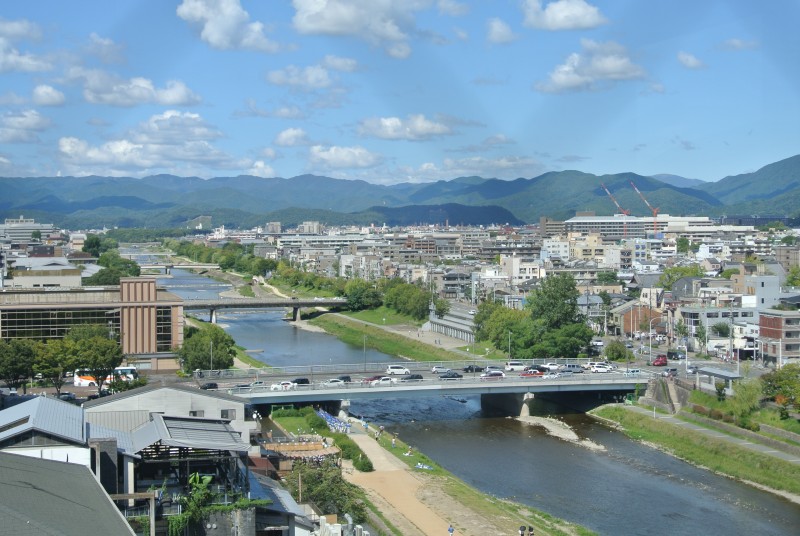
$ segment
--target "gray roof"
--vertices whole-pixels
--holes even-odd
[[[733,380],[742,378],[742,376],[734,372],[729,371],[713,367],[703,367],[699,369],[699,373],[727,380]]]
[[[88,468],[82,465],[54,461],[0,452],[0,473],[2,480],[0,487],[0,516],[2,523],[1,534],[41,536],[58,536],[68,534],[84,534],[131,535],[135,534]]]
[[[121,392],[108,396],[86,401],[83,405],[86,408],[92,408],[116,401],[126,398],[136,396],[142,393],[163,389],[172,389],[191,393],[195,395],[205,396],[215,398],[236,402],[240,404],[248,403],[241,398],[219,391],[201,390],[193,383],[186,383],[163,385],[154,383],[145,386]]]
[[[151,416],[151,421],[133,432],[133,442],[136,453],[159,441],[164,445],[178,447],[214,450],[224,450],[240,452],[245,452],[249,449],[249,445],[241,440],[240,434],[231,427],[226,420],[162,415],[154,412]]]

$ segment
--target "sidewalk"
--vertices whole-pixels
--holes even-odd
[[[800,458],[795,455],[780,451],[768,446],[726,434],[720,431],[704,427],[700,425],[682,420],[673,415],[669,415],[656,412],[654,418],[665,421],[672,425],[681,427],[703,435],[728,442],[748,449],[755,452],[772,456],[794,464],[800,464]],[[625,405],[624,408],[631,411],[652,416],[653,412],[642,407]]]

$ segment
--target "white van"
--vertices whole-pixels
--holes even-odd
[[[402,365],[388,365],[385,374],[390,375],[406,375],[410,374],[410,370]]]
[[[522,361],[509,361],[505,363],[504,370],[508,372],[511,371],[522,371],[526,368]]]
[[[575,373],[583,373],[584,369],[578,364],[564,364],[559,368],[559,372],[562,373],[568,372]]]

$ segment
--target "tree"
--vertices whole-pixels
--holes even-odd
[[[348,308],[354,310],[373,309],[379,307],[382,303],[382,298],[379,291],[366,281],[362,279],[353,279],[348,282],[345,287],[345,295],[347,298]]]
[[[675,328],[675,333],[679,339],[683,339],[688,337],[689,332],[688,328],[683,319],[679,319],[676,323]]]
[[[739,421],[746,420],[749,415],[755,410],[759,408],[762,395],[762,383],[756,378],[741,380],[736,382],[734,388],[734,396],[728,399],[728,405],[733,413]]]
[[[292,472],[286,480],[286,484],[290,492],[296,500],[302,500],[312,502],[324,511],[337,514],[342,518],[346,512],[351,515],[355,523],[363,523],[368,519],[362,490],[344,479],[341,468],[333,461],[327,460],[320,465],[297,462],[293,464]]]
[[[790,287],[796,287],[800,286],[800,267],[796,266],[792,266],[789,270],[788,275],[787,273],[785,284]]]
[[[177,352],[182,364],[184,371],[190,373],[195,370],[207,370],[211,368],[218,370],[233,368],[235,353],[235,341],[221,328],[214,325],[205,325],[204,329],[196,331],[190,334],[185,332],[184,344]]]
[[[614,285],[619,284],[617,273],[613,271],[602,271],[597,273],[596,280],[599,285]]]
[[[443,299],[435,298],[434,302],[435,306],[435,312],[436,316],[440,319],[449,313],[450,309],[450,301]]]
[[[781,368],[770,372],[761,376],[763,395],[769,398],[783,397],[787,401],[787,405],[796,405],[800,399],[800,364],[793,363],[785,365]]]
[[[737,268],[730,268],[722,271],[719,276],[720,277],[724,279],[731,279],[731,276],[740,273],[740,270]]]
[[[34,365],[34,370],[51,383],[56,390],[56,394],[60,395],[62,386],[65,384],[64,376],[66,372],[73,371],[78,368],[78,363],[77,346],[75,341],[67,339],[50,339],[40,346]]]
[[[114,369],[122,364],[124,357],[122,351],[117,341],[104,337],[92,337],[85,339],[81,339],[75,342],[77,350],[77,360],[78,368],[85,369],[89,375],[95,378],[99,395],[107,378],[113,377]]]
[[[539,286],[531,292],[526,308],[535,320],[541,320],[546,329],[557,329],[563,326],[577,322],[580,316],[577,301],[579,294],[573,276],[567,273],[560,273],[546,277]]]
[[[659,279],[657,285],[667,290],[670,290],[675,282],[685,277],[702,277],[704,274],[702,268],[698,265],[694,265],[690,266],[679,266],[666,268]]]
[[[782,237],[780,241],[782,245],[787,245],[792,246],[796,244],[797,242],[797,237],[793,235],[787,235],[783,237]]]
[[[34,372],[34,365],[41,343],[30,339],[13,339],[8,342],[0,340],[0,377],[6,384],[9,387],[17,388],[22,387],[25,394],[27,391],[28,379],[32,379]]]
[[[676,249],[677,253],[684,254],[688,253],[690,250],[691,244],[688,238],[684,237],[679,237],[676,242]]]
[[[551,329],[544,332],[541,341],[534,345],[533,350],[535,357],[542,357],[575,358],[580,353],[586,349],[593,336],[593,331],[584,323],[571,323],[563,326],[557,329]]]
[[[730,333],[730,325],[725,322],[716,322],[712,327],[712,332],[720,337],[728,337]]]
[[[633,353],[627,348],[623,342],[617,340],[613,340],[608,343],[605,348],[605,356],[610,361],[630,361],[633,357]]]
[[[42,235],[40,230],[34,230],[31,234],[31,239],[35,241],[41,241]]]
[[[707,341],[707,333],[704,324],[698,324],[695,328],[695,337],[698,341],[701,347],[705,349]]]

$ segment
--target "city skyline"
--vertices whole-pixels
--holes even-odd
[[[754,170],[797,153],[794,130],[800,111],[795,92],[799,72],[792,54],[800,42],[790,25],[800,16],[800,5],[789,2],[757,4],[741,1],[647,3],[583,0],[478,2],[433,0],[397,3],[386,0],[260,2],[237,0],[126,1],[112,3],[89,1],[76,4],[51,1],[6,4],[0,16],[0,74],[5,82],[0,94],[0,176],[102,175],[139,177],[148,175],[293,177],[307,173],[386,184],[435,181],[473,175],[510,180],[569,168],[597,174],[631,171],[643,175],[668,173],[709,181]]]

